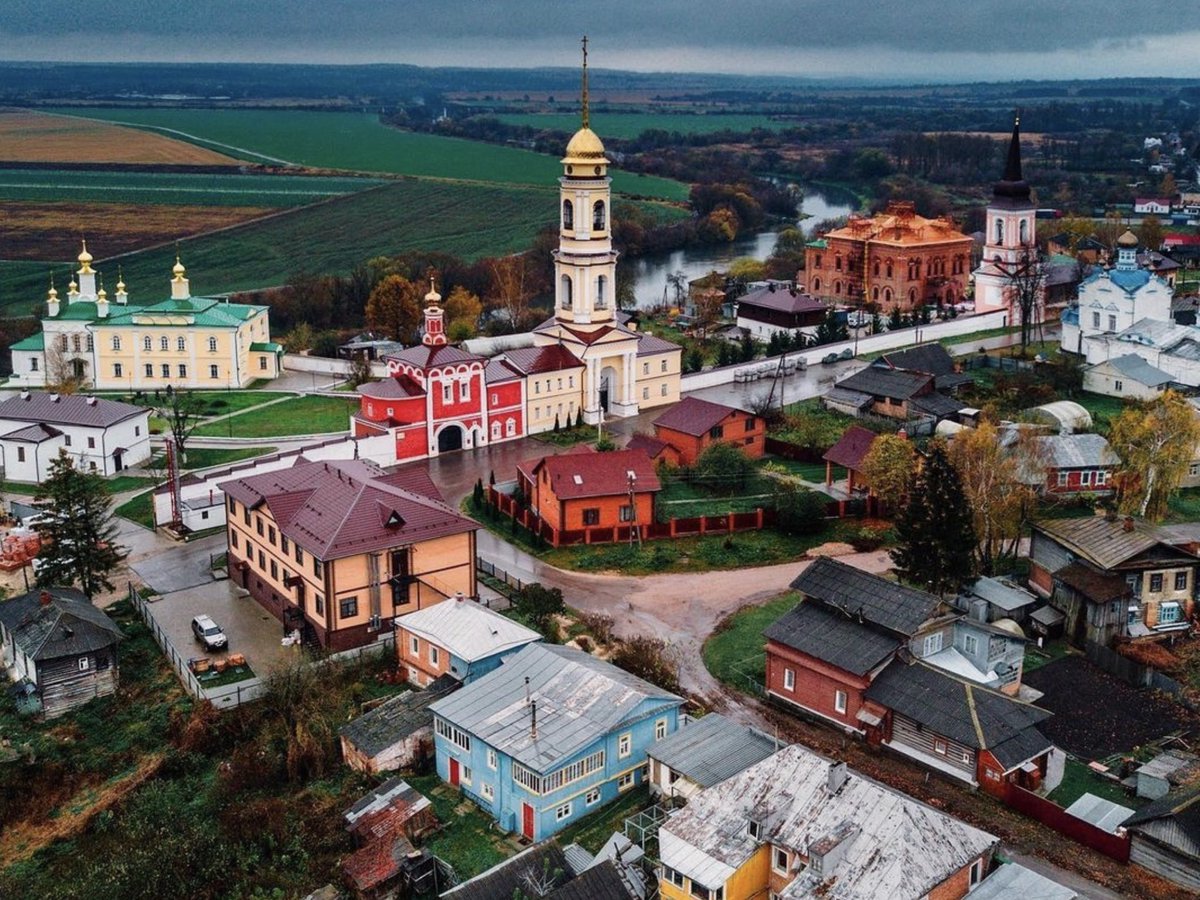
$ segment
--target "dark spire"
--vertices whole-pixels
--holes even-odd
[[[993,189],[994,199],[1027,203],[1030,199],[1031,191],[1029,184],[1024,180],[1022,172],[1020,141],[1020,117],[1018,112],[1015,117],[1011,140],[1009,146],[1003,179],[995,184]]]

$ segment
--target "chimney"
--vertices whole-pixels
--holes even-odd
[[[525,678],[525,696],[527,706],[530,702],[530,679],[527,675]]]
[[[1134,531],[1134,519],[1129,516],[1125,516],[1123,523],[1123,531],[1127,533]]]
[[[460,591],[455,593],[454,598],[457,603],[463,603],[465,599],[464,593]]]
[[[60,399],[59,394],[56,393],[52,393],[49,398],[51,403],[58,403]]]
[[[827,785],[830,794],[836,794],[844,784],[848,777],[848,769],[847,764],[843,761],[831,763],[828,774]]]
[[[53,598],[50,592],[42,589],[39,596],[40,606],[48,606],[52,603]]]
[[[530,705],[531,711],[531,736],[535,741],[537,738],[537,712],[536,701],[531,701]]]

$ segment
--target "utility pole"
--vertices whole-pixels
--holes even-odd
[[[631,470],[628,471],[628,495],[631,512],[631,523],[629,539],[630,546],[634,546],[635,541],[640,548],[641,543],[640,526],[638,522],[638,513],[635,494],[636,478],[636,474]]]

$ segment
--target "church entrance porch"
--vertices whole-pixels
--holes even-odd
[[[599,404],[602,411],[606,414],[611,412],[611,401],[617,398],[617,372],[611,367],[605,367],[601,373],[599,392]]]

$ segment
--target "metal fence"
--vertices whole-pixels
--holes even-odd
[[[494,564],[476,556],[476,563],[477,571],[506,585],[516,591],[522,590],[528,583]]]
[[[129,600],[149,629],[188,693],[196,699],[207,700],[219,709],[230,709],[257,698],[263,694],[265,687],[261,678],[255,677],[231,684],[210,688],[203,686],[189,667],[187,658],[178,652],[165,632],[159,625],[150,611],[149,601],[140,595],[130,583],[128,590]]]

